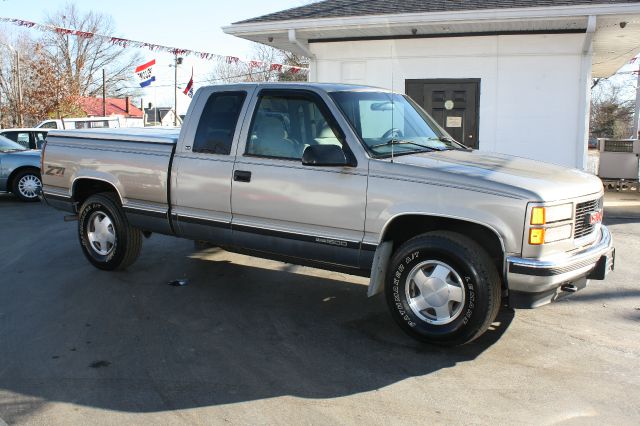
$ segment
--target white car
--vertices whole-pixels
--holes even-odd
[[[54,119],[46,120],[38,124],[36,127],[40,129],[85,129],[108,128],[120,128],[120,123],[118,117],[108,117],[82,117],[74,118]]]

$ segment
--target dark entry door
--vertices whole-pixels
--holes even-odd
[[[472,148],[478,148],[479,143],[478,136],[480,79],[420,79],[418,80],[406,80],[406,93],[425,109],[448,133],[458,141]]]

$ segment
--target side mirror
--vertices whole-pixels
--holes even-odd
[[[336,145],[309,145],[304,151],[302,158],[302,164],[309,166],[316,166],[339,167],[350,166],[351,164],[342,148]]]

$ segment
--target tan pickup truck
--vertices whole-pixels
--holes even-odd
[[[583,172],[519,158],[470,150],[455,141],[407,96],[362,86],[319,84],[239,84],[201,88],[194,97],[182,129],[122,129],[50,131],[44,152],[43,192],[46,203],[77,215],[82,252],[95,267],[108,270],[129,268],[140,253],[143,237],[158,233],[211,242],[227,250],[370,277],[369,296],[384,292],[393,318],[409,335],[422,340],[449,345],[469,342],[487,330],[504,301],[514,307],[536,307],[581,289],[590,280],[603,280],[615,262],[610,232],[602,225],[603,187],[598,178]]]

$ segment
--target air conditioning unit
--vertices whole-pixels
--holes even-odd
[[[608,139],[599,139],[599,169],[598,176],[603,179],[614,179],[639,180],[640,141],[628,139],[624,140]]]

